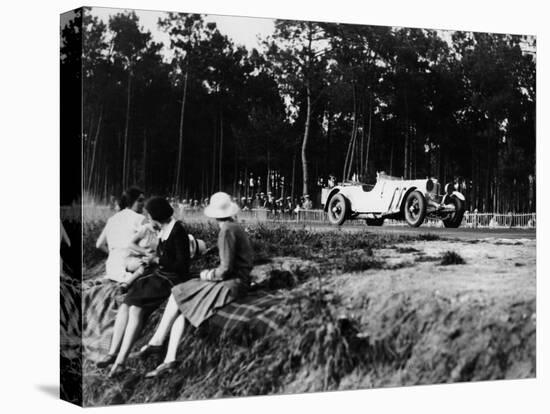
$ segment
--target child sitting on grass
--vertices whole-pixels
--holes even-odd
[[[154,227],[153,223],[146,222],[136,234],[130,244],[130,254],[125,261],[126,272],[123,281],[121,282],[121,286],[125,291],[138,278],[144,274],[146,269],[155,258],[158,244],[158,230]]]

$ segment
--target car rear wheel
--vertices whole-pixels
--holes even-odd
[[[404,210],[404,214],[406,222],[412,227],[419,227],[423,222],[426,216],[426,202],[425,198],[421,192],[417,191],[412,191],[407,197],[405,201]]]
[[[349,202],[341,193],[336,194],[330,199],[327,210],[328,219],[331,224],[342,225],[348,216],[350,212],[350,206]]]
[[[443,219],[443,223],[446,228],[458,228],[462,221],[465,210],[464,209],[464,202],[453,194],[450,198],[450,202],[455,206],[455,212],[451,213],[446,219]]]

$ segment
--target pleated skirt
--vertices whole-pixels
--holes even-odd
[[[149,311],[153,311],[162,305],[170,295],[172,287],[177,283],[174,279],[176,279],[178,275],[165,274],[156,269],[151,273],[143,276],[136,280],[130,287],[123,302],[129,306],[137,306]]]
[[[198,327],[206,320],[215,314],[221,308],[246,294],[246,287],[240,279],[231,279],[223,281],[205,281],[198,279],[191,279],[172,288],[172,293],[180,311],[184,316],[194,327]]]

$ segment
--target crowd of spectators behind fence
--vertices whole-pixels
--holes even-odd
[[[242,211],[246,211],[262,209],[270,212],[273,214],[283,213],[288,214],[296,213],[302,210],[311,210],[315,207],[313,202],[308,194],[298,197],[291,198],[291,196],[275,198],[271,192],[259,192],[253,197],[232,197],[232,201],[236,203]],[[208,197],[201,199],[189,199],[174,197],[168,197],[168,201],[176,211],[186,212],[201,211],[207,206],[209,201]]]

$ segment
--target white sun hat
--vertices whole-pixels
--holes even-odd
[[[207,217],[214,218],[226,218],[231,217],[237,214],[240,210],[237,204],[233,202],[228,194],[224,192],[217,192],[211,196],[210,200],[209,205],[205,208],[204,213]]]
[[[188,233],[190,252],[190,258],[192,259],[196,257],[196,256],[203,255],[206,251],[206,245],[204,241],[200,239],[196,239],[193,235],[189,234]]]

